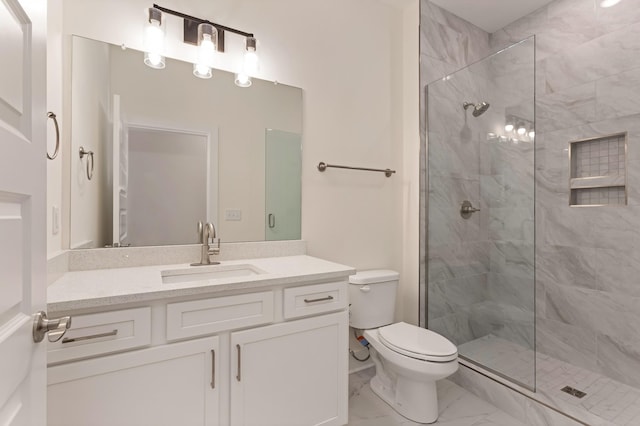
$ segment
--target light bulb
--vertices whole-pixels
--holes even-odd
[[[517,130],[517,134],[523,136],[521,135],[525,135],[527,132],[526,126],[525,128],[524,125],[520,125]]]
[[[535,132],[536,131],[533,130],[529,131],[528,136],[532,139],[536,138],[535,137]]]
[[[153,8],[149,8],[149,18],[145,26],[144,35],[144,44],[145,48],[144,63],[151,68],[162,69],[165,67],[165,59],[163,55],[165,34],[162,25],[162,13],[157,9]]]
[[[513,131],[514,127],[514,125],[509,123],[510,124],[506,124],[505,127],[504,126],[506,132],[510,132]]]
[[[244,73],[237,73],[235,79],[235,84],[240,87],[247,87],[251,86],[252,82],[251,77],[248,75]]]
[[[601,0],[600,5],[603,8],[608,8],[613,6],[619,3],[622,0]]]
[[[247,50],[244,55],[244,71],[250,75],[254,75],[258,71],[259,65],[259,59],[257,54],[254,49],[254,51]]]
[[[252,83],[251,76],[255,75],[259,67],[259,62],[256,50],[257,40],[253,37],[247,37],[245,41],[246,50],[244,54],[240,70],[236,75],[235,84],[240,87],[249,87]]]
[[[194,62],[193,72],[196,77],[206,79],[212,77],[212,69],[213,57],[215,50],[215,41],[217,33],[215,29],[211,24],[203,23],[198,25],[198,42],[197,59],[195,63]]]

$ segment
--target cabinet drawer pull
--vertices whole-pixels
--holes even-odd
[[[119,330],[115,329],[110,332],[103,333],[85,336],[69,338],[65,338],[62,340],[62,344],[81,341],[99,338],[117,335],[118,331]]]
[[[212,366],[211,386],[212,389],[215,389],[215,350],[211,350]]]
[[[241,346],[238,344],[236,344],[237,352],[237,374],[236,378],[239,383],[241,380]]]
[[[334,299],[333,296],[330,295],[323,298],[313,299],[310,300],[305,298],[304,301],[306,303],[312,303],[316,302],[332,300]]]

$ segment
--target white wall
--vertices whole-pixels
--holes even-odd
[[[70,153],[71,167],[71,220],[73,224],[70,234],[70,248],[101,247],[111,242],[111,214],[112,208],[111,193],[104,190],[109,187],[109,172],[103,159],[109,155],[108,146],[111,133],[111,105],[109,84],[109,48],[105,45],[96,47],[94,43],[87,43],[83,40],[75,40],[73,47],[74,54],[82,60],[75,62],[72,71],[74,77],[72,91],[73,97],[71,105],[73,118],[71,132],[73,136]],[[87,168],[91,161],[88,155],[81,159],[78,154],[81,147],[88,151],[94,152],[94,165],[91,180]]]
[[[411,15],[418,18],[416,1],[387,2],[380,0],[329,0],[320,2],[308,0],[199,0],[185,1],[169,0],[161,5],[255,33],[258,39],[261,58],[260,77],[304,88],[302,238],[308,241],[309,254],[361,268],[392,268],[403,272],[401,287],[401,306],[412,308],[412,289],[417,289],[417,256],[417,245],[414,241],[406,249],[404,234],[417,233],[417,211],[407,211],[417,207],[418,181],[414,173],[404,174],[404,161],[417,172],[417,146],[413,141],[418,126],[407,115],[417,115],[418,101],[404,95],[404,70],[408,69],[417,91],[417,79],[411,75],[418,70],[418,31],[413,31]],[[142,40],[142,27],[148,2],[139,0],[117,1],[65,0],[65,32],[139,48]],[[177,41],[181,22],[173,18],[168,18],[168,56],[191,60],[195,50]],[[331,169],[321,174],[315,168],[320,161],[339,164],[397,169],[398,173],[389,179],[380,174]],[[230,70],[239,57],[232,52],[241,50],[242,40],[229,34],[227,50],[219,66]],[[417,299],[414,312],[399,313],[400,317],[417,322]],[[415,53],[413,58],[405,54],[404,48]],[[404,152],[404,138],[410,142]],[[408,14],[406,19],[402,9],[407,7]]]
[[[47,110],[55,113],[58,118],[61,141],[65,137],[63,125],[63,120],[65,116],[62,111],[62,36],[62,15],[61,0],[50,0],[48,4],[47,29],[48,44],[47,49]],[[64,155],[61,149],[56,159],[47,162],[47,249],[48,257],[55,256],[63,248],[62,235],[62,181],[63,161]],[[55,128],[50,119],[47,129],[48,153],[53,154],[55,147]],[[58,224],[58,231],[53,233],[53,219],[52,210],[55,207],[59,209]]]

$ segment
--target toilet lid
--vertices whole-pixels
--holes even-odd
[[[402,322],[401,322],[378,328],[378,334],[382,343],[390,349],[410,357],[435,362],[447,362],[457,359],[457,350],[456,346],[444,337],[432,331]]]

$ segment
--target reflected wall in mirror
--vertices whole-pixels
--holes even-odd
[[[70,248],[89,248],[113,245],[157,245],[197,243],[196,222],[200,220],[213,222],[224,242],[300,239],[300,200],[302,120],[302,89],[256,79],[250,88],[236,87],[232,73],[216,70],[210,80],[194,78],[191,63],[168,59],[165,70],[150,69],[143,64],[141,52],[73,35],[71,70],[71,135]],[[87,156],[81,159],[78,154],[81,147],[94,152],[95,165],[92,179],[87,176]]]

